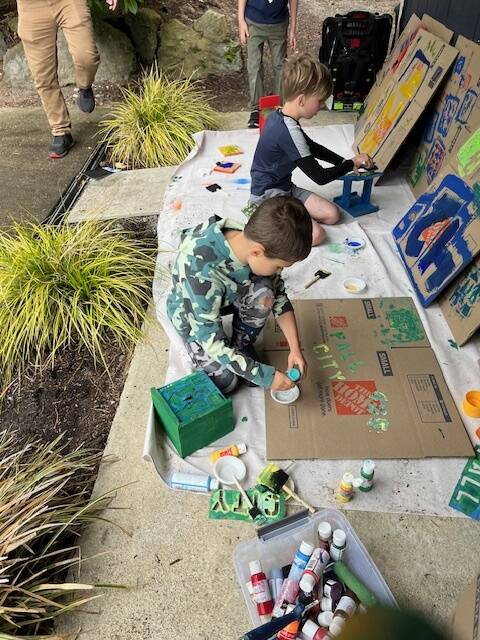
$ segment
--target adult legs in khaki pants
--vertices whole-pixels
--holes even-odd
[[[75,66],[77,86],[81,89],[87,89],[92,85],[99,62],[99,57],[95,43],[91,19],[86,0],[18,0],[19,25],[18,32],[23,44],[27,60],[54,137],[69,134],[71,130],[71,123],[67,107],[58,83],[57,68],[57,52],[56,41],[58,27],[62,28]]]

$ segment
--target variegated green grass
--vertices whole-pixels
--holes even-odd
[[[35,223],[15,224],[9,232],[0,232],[0,382],[3,393],[14,376],[22,373],[27,366],[42,367],[53,363],[57,353],[66,348],[86,347],[95,359],[104,360],[103,353],[106,346],[113,341],[126,348],[143,337],[141,328],[151,291],[155,250],[146,246],[144,241],[96,220],[77,225],[46,226]]]
[[[77,583],[64,579],[68,571],[86,560],[81,558],[80,549],[74,542],[85,526],[98,519],[111,500],[112,492],[90,499],[90,478],[100,460],[101,454],[80,448],[68,453],[60,443],[60,437],[50,444],[33,442],[18,449],[13,435],[2,432],[0,436],[0,638],[42,637],[54,639],[54,635],[48,636],[52,620],[99,597],[94,591],[99,585]]]
[[[101,133],[110,146],[112,162],[121,162],[132,168],[147,168],[179,164],[183,161],[194,146],[192,134],[205,129],[215,128],[218,124],[218,113],[209,105],[207,93],[198,88],[198,84],[190,78],[184,79],[172,79],[154,65],[150,71],[146,71],[135,87],[122,90],[123,100],[114,107],[109,117],[101,122]]]

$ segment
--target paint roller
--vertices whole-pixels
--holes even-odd
[[[289,479],[289,475],[285,471],[274,464],[270,463],[265,467],[257,478],[257,483],[264,486],[274,493],[279,493],[283,490],[288,495],[292,497],[310,511],[310,513],[314,513],[315,509],[303,500],[293,491],[288,487],[287,483]]]

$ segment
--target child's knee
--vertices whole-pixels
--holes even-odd
[[[312,220],[312,246],[316,246],[320,244],[324,241],[326,237],[326,233],[322,226],[318,223]]]
[[[322,221],[324,224],[328,224],[332,225],[337,223],[340,219],[340,210],[335,204],[331,203],[324,204],[322,215]]]

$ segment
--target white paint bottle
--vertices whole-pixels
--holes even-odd
[[[330,546],[330,553],[331,559],[335,562],[339,561],[342,559],[346,545],[346,533],[341,529],[337,529],[333,531],[333,537],[332,542]]]

